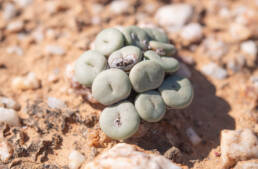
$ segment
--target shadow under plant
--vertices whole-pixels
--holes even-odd
[[[204,75],[192,68],[192,75],[191,79],[195,94],[192,104],[188,108],[180,110],[168,110],[163,120],[158,123],[145,123],[141,124],[140,131],[141,133],[139,137],[135,137],[127,141],[136,144],[145,149],[150,150],[157,151],[176,162],[182,163],[190,167],[194,164],[190,161],[200,160],[206,157],[213,148],[217,147],[220,143],[220,132],[225,129],[235,129],[235,123],[228,113],[231,107],[226,101],[216,95],[216,90],[213,84],[206,79]],[[201,143],[193,147],[186,134],[186,130],[189,128],[193,128],[202,139]]]

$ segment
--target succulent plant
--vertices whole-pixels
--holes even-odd
[[[168,43],[169,41],[169,40],[165,32],[157,28],[143,28],[143,30],[147,33],[151,40],[160,41],[158,42]]]
[[[179,76],[175,73],[178,69],[180,64],[176,59],[172,57],[176,52],[174,45],[170,44],[167,36],[164,32],[157,28],[140,28],[136,26],[131,26],[127,27],[122,27],[105,29],[98,34],[95,40],[95,51],[90,51],[86,52],[76,61],[75,68],[75,77],[79,83],[84,86],[80,89],[88,91],[79,93],[91,93],[88,98],[95,98],[90,100],[94,104],[99,103],[107,107],[102,112],[100,116],[100,126],[103,132],[110,137],[117,140],[126,139],[132,136],[137,130],[140,122],[140,118],[148,122],[158,122],[164,117],[167,107],[178,109],[183,108],[189,105],[193,98],[193,90],[189,80]],[[134,101],[134,104],[128,101]]]
[[[135,100],[135,106],[137,111],[142,119],[149,122],[157,122],[161,120],[165,114],[166,110],[166,106],[159,92],[155,91],[148,91],[138,95]]]
[[[105,56],[95,51],[88,51],[84,53],[83,53],[78,59],[75,64],[75,77],[78,82],[84,85],[89,87],[90,86],[97,75],[99,73],[105,69],[106,69],[107,63]]]
[[[149,49],[153,50],[154,51],[159,55],[164,56],[171,56],[176,53],[176,49],[174,45],[166,43],[155,41],[150,41],[149,44]]]
[[[163,57],[159,56],[156,52],[149,50],[144,53],[144,58],[157,62],[162,67],[165,72],[170,72],[168,73],[176,72],[178,70],[179,66],[179,62],[175,59],[171,57]]]
[[[99,123],[100,121],[100,126],[104,133],[108,136],[114,139],[121,140],[121,139],[125,139],[133,135],[138,129],[140,123],[140,119],[138,114],[133,104],[129,102],[125,101],[126,102],[119,103],[115,105],[105,108],[101,113]]]
[[[141,50],[137,47],[133,46],[126,46],[114,52],[110,55],[108,59],[108,63],[111,69],[112,68],[118,68],[123,70],[128,71],[137,63],[142,60],[142,54]]]
[[[109,29],[105,29],[98,34],[95,40],[94,44],[95,50],[101,53],[106,56],[109,56],[110,54],[118,49],[119,49],[124,46],[124,38],[122,33],[118,30],[114,28],[107,28]]]
[[[136,26],[131,26],[127,27],[122,30],[126,41],[127,45],[133,45],[138,47],[144,50],[146,50],[148,47],[149,36],[148,35],[144,30]]]
[[[158,88],[160,86],[164,79],[165,73],[161,66],[157,63],[158,62],[148,60],[144,60],[144,61],[137,63],[131,70],[129,76],[131,83],[133,87],[136,92],[143,92],[154,89]]]
[[[127,98],[130,94],[131,90],[131,86],[130,81],[127,74],[123,71],[119,69],[107,69],[109,70],[102,71],[94,80],[92,86],[92,94],[94,98],[102,104],[105,105],[110,105],[118,102],[122,100]]]
[[[186,78],[175,75],[172,75],[166,79],[160,87],[159,90],[163,99],[165,103],[168,107],[178,109],[187,107],[192,101],[193,97],[193,91],[192,86],[189,80]]]

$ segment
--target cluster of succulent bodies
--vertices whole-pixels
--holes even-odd
[[[187,78],[181,77],[175,74],[179,67],[179,63],[176,59],[172,57],[176,52],[174,45],[170,44],[167,35],[161,30],[157,28],[140,28],[136,26],[128,26],[130,27],[109,28],[105,29],[98,34],[94,43],[94,50],[87,51],[78,58],[75,65],[75,78],[81,84],[87,87],[91,88],[93,97],[100,103],[107,106],[101,113],[100,118],[100,126],[105,134],[114,139],[125,139],[133,135],[138,129],[140,122],[140,118],[148,122],[157,122],[164,117],[167,107],[177,109],[186,107],[191,103],[193,96],[193,92],[191,84]],[[132,95],[134,104],[126,99],[131,98]]]

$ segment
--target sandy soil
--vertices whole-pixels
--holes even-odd
[[[18,11],[17,16],[10,21],[0,18],[0,94],[15,100],[22,106],[18,113],[22,122],[22,128],[4,126],[0,127],[4,136],[14,147],[13,156],[6,162],[1,167],[14,168],[68,168],[67,158],[71,149],[77,149],[85,155],[86,161],[90,161],[105,149],[109,148],[118,142],[106,137],[99,128],[98,119],[102,107],[90,104],[72,91],[65,74],[67,64],[71,63],[90,47],[90,43],[101,29],[116,25],[133,25],[143,23],[157,24],[153,17],[157,8],[170,3],[169,0],[159,1],[150,0],[138,1],[134,0],[130,1],[131,6],[126,13],[118,15],[109,11],[109,4],[108,0],[89,1],[77,0],[72,1],[68,0],[56,1],[35,0],[25,8],[17,7]],[[204,75],[200,68],[211,60],[204,52],[202,41],[192,45],[185,45],[179,40],[174,39],[174,35],[170,33],[170,38],[176,45],[178,49],[178,58],[187,65],[192,73],[190,78],[194,87],[195,95],[194,101],[188,108],[181,110],[169,110],[161,122],[153,124],[143,124],[145,132],[143,136],[135,137],[125,141],[155,153],[165,154],[171,147],[177,147],[180,151],[172,160],[185,168],[205,169],[220,168],[220,134],[222,130],[227,129],[250,128],[258,134],[258,108],[258,96],[249,78],[258,73],[257,66],[257,59],[251,61],[253,65],[243,67],[236,73],[230,72],[227,78],[220,80]],[[228,37],[227,29],[230,23],[222,21],[212,11],[213,6],[205,0],[189,0],[183,1],[177,0],[173,2],[186,2],[195,6],[195,20],[202,24],[204,29],[204,39],[211,36],[218,37],[229,45],[229,52],[216,62],[225,67],[228,60],[239,53],[239,44],[244,40],[251,39],[258,42],[257,32],[241,40],[233,40]],[[14,90],[11,85],[12,79],[17,76],[23,76],[30,72],[34,72],[41,81],[41,87],[34,90]],[[49,96],[64,100],[68,108],[60,110],[52,109],[47,106],[46,101]],[[186,130],[189,126],[193,128],[203,140],[199,145],[193,147],[186,134]],[[224,1],[230,9],[236,5],[241,4],[257,11],[257,7],[243,0],[237,1]],[[50,54],[46,51],[46,45],[56,45],[63,48],[64,52],[60,55]],[[7,30],[7,25],[14,21],[22,21],[23,25],[21,29],[13,31]],[[6,49],[12,46],[18,46],[23,50],[23,54],[11,53]],[[4,4],[12,1],[2,0],[0,4],[0,17],[3,13]],[[42,31],[43,36],[42,40],[35,39],[35,31]],[[106,4],[98,11],[93,6],[97,2]],[[153,9],[147,12],[145,6],[153,4]],[[49,81],[49,76],[56,76],[56,81]],[[187,56],[193,58],[190,63],[185,62]],[[142,20],[139,15],[144,12],[146,15]],[[253,29],[250,25],[249,30]]]

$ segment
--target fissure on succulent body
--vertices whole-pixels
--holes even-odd
[[[96,38],[93,50],[87,51],[78,58],[75,65],[75,77],[78,82],[87,87],[92,89],[92,96],[100,103],[106,106],[100,116],[100,126],[105,134],[114,139],[125,139],[131,137],[138,129],[140,122],[140,118],[145,121],[150,122],[158,122],[164,117],[167,107],[175,109],[179,109],[187,107],[191,102],[193,98],[193,90],[190,82],[187,78],[178,76],[174,73],[179,69],[179,62],[173,56],[176,52],[175,46],[169,43],[169,40],[165,32],[157,28],[142,28],[135,26],[130,26],[117,29],[115,28],[109,28],[105,29],[98,34]],[[133,104],[127,100],[129,96],[135,95],[137,93]]]

